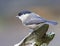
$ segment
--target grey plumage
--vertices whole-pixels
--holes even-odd
[[[30,13],[30,14],[26,21],[25,22],[26,25],[37,24],[46,23],[44,24],[49,24],[56,25],[58,23],[55,21],[50,21],[45,19],[38,15],[34,13]]]

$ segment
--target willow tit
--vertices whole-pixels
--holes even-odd
[[[54,21],[47,20],[43,18],[37,14],[28,10],[21,10],[23,11],[19,11],[21,12],[17,14],[19,15],[15,16],[17,17],[21,20],[24,25],[30,28],[34,29],[35,28],[40,24],[44,23],[45,24],[49,24],[56,25],[58,23]]]

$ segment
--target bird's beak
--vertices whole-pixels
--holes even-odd
[[[15,16],[18,18],[20,16]]]

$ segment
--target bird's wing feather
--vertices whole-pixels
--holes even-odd
[[[31,18],[30,20],[25,22],[26,25],[37,24],[44,23],[46,21],[39,18]]]
[[[36,24],[44,23],[45,21],[45,19],[44,19],[38,15],[34,13],[33,14],[32,12],[31,17],[29,20],[25,21],[26,26],[27,25]]]
[[[30,16],[32,16],[34,18],[38,18],[44,20],[46,20],[39,15],[35,13],[31,13]]]

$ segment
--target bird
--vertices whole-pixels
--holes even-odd
[[[55,21],[47,20],[36,13],[29,10],[21,10],[16,17],[20,19],[21,20],[23,25],[31,29],[35,29],[41,25],[42,24],[46,24],[57,25],[57,22]]]

